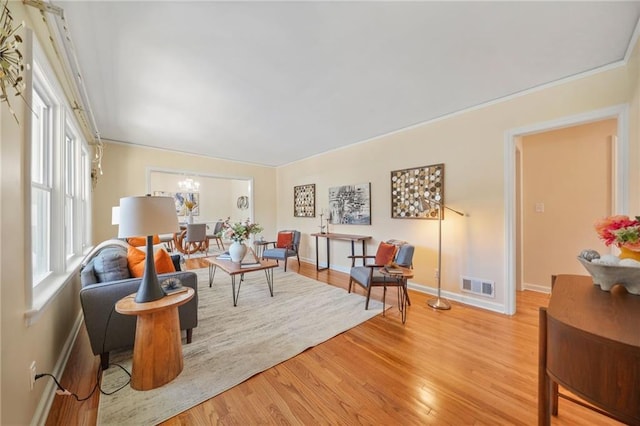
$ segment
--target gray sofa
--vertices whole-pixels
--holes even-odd
[[[120,314],[115,311],[115,305],[118,300],[137,291],[142,278],[131,278],[127,266],[126,258],[127,252],[127,244],[119,240],[108,240],[97,246],[85,259],[81,273],[82,288],[79,293],[84,316],[84,320],[93,353],[101,356],[101,365],[104,370],[109,367],[109,351],[132,347],[135,339],[136,317]],[[198,305],[197,276],[194,272],[179,271],[180,264],[178,259],[172,256],[177,272],[157,275],[161,283],[168,278],[178,278],[184,285],[194,289],[196,295],[187,303],[179,307],[180,330],[186,330],[186,342],[191,343],[193,329],[197,326],[197,309]]]

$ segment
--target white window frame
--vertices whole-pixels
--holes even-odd
[[[91,234],[91,161],[90,148],[80,129],[75,116],[44,52],[31,31],[27,31],[26,44],[30,50],[32,65],[25,92],[29,103],[32,99],[32,91],[37,90],[39,95],[43,97],[50,110],[50,145],[51,149],[50,198],[49,273],[36,283],[33,276],[32,255],[25,260],[30,279],[25,284],[27,307],[25,317],[28,326],[37,321],[46,306],[62,289],[76,277],[84,256],[90,250]],[[27,181],[31,183],[32,141],[31,111],[27,110],[25,115],[27,124],[25,166],[29,174]],[[27,241],[30,247],[32,243],[32,227],[30,222]],[[72,140],[72,151],[67,151],[67,136]],[[30,200],[33,183],[28,188]],[[65,224],[71,225],[73,229],[67,230]],[[73,171],[69,172],[68,167],[73,165]],[[27,203],[31,210],[32,203]],[[29,218],[34,214],[30,211]]]
[[[34,203],[33,198],[29,204],[31,211],[30,233],[32,237],[30,247],[31,259],[32,263],[36,256],[33,252],[33,238],[41,237],[50,242],[52,229],[51,216],[51,204],[53,189],[53,175],[52,144],[46,142],[52,138],[53,131],[52,127],[53,121],[53,103],[49,92],[35,83],[32,90],[37,93],[37,99],[32,95],[31,100],[33,114],[40,114],[37,130],[32,127],[37,124],[34,120],[30,120],[30,136],[28,142],[30,148],[29,152],[31,195],[37,192],[41,194],[46,200],[48,207],[47,211],[43,212],[43,224],[45,229],[40,231],[39,235],[35,235],[34,222],[38,221],[38,217],[34,209]],[[33,276],[33,267],[32,271],[32,285],[43,281],[51,274],[51,243],[43,244],[41,252],[46,258],[42,270],[37,276]],[[33,148],[34,144],[33,139],[36,131],[41,138],[38,149]],[[33,157],[35,150],[40,155],[37,162]],[[42,175],[34,177],[34,170]]]
[[[65,261],[72,259],[80,246],[78,235],[81,230],[75,229],[79,219],[79,212],[78,210],[79,200],[77,188],[78,184],[79,167],[80,149],[78,149],[78,138],[67,118],[63,137],[64,143],[64,166],[62,175],[64,191],[64,239]]]
[[[80,172],[78,177],[79,181],[79,186],[78,190],[80,199],[79,208],[80,221],[83,225],[79,236],[80,244],[80,250],[84,255],[91,246],[92,241],[91,226],[92,222],[91,217],[91,207],[92,203],[91,190],[91,179],[92,157],[89,146],[85,143],[80,143]]]

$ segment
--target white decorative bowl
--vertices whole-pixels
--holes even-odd
[[[614,285],[619,284],[625,287],[629,294],[640,295],[640,268],[628,266],[610,265],[593,263],[578,256],[578,259],[593,278],[594,284],[599,285],[602,290],[609,291]]]

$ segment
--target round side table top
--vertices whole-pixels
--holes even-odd
[[[192,299],[195,293],[193,288],[187,287],[187,291],[171,294],[155,301],[143,303],[138,303],[134,300],[136,292],[121,299],[116,303],[115,308],[117,312],[126,315],[141,315],[150,313],[173,306],[180,306]]]
[[[398,266],[397,268],[402,270],[402,273],[392,273],[388,271],[385,267],[380,268],[379,271],[382,275],[393,278],[413,278],[414,274],[413,275],[413,270],[409,268]]]

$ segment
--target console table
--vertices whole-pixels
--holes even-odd
[[[316,257],[316,267],[317,271],[320,271],[328,269],[330,264],[330,240],[342,240],[351,241],[351,255],[355,256],[355,242],[360,241],[362,245],[362,255],[366,256],[366,240],[371,239],[371,236],[333,233],[315,233],[310,235],[315,237]],[[326,238],[326,250],[327,266],[323,268],[319,268],[319,254],[318,249],[319,247],[318,238]],[[363,265],[365,261],[363,258]]]
[[[559,396],[627,424],[640,425],[640,300],[640,296],[629,294],[622,286],[614,286],[610,292],[602,291],[599,286],[593,285],[591,277],[574,275],[557,275],[548,308],[540,308],[539,326],[539,354],[538,425],[550,425],[551,415],[557,415]],[[576,399],[558,392],[558,384],[593,405],[588,405]]]

